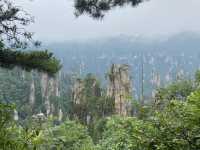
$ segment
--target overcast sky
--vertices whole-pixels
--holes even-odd
[[[114,36],[122,34],[132,36],[132,35],[153,36],[161,35],[165,34],[169,35],[180,32],[189,31],[200,32],[200,0],[151,0],[140,5],[136,8],[126,7],[121,9],[117,9],[110,11],[102,21],[93,20],[87,16],[82,16],[76,19],[74,15],[73,0],[36,0],[32,1],[26,0],[15,0],[19,6],[21,6],[31,14],[35,17],[35,23],[28,28],[35,33],[35,37],[43,41],[60,41],[80,39],[85,39]]]

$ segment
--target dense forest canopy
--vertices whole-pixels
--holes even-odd
[[[0,148],[5,149],[22,149],[26,150],[33,149],[61,149],[84,150],[102,150],[106,149],[123,150],[141,149],[142,150],[148,149],[175,150],[194,150],[199,149],[199,111],[199,90],[198,71],[196,74],[196,79],[192,81],[179,81],[164,88],[159,89],[153,100],[141,105],[140,101],[132,100],[132,113],[127,116],[120,116],[115,114],[113,100],[108,98],[105,94],[100,95],[100,91],[104,92],[95,76],[89,74],[83,79],[76,79],[75,81],[79,86],[73,87],[81,89],[80,97],[75,96],[77,92],[66,86],[74,83],[70,76],[63,76],[61,81],[62,91],[60,96],[51,95],[49,98],[51,104],[50,111],[51,115],[47,117],[43,115],[48,108],[45,103],[46,99],[40,91],[40,76],[36,73],[32,74],[26,73],[21,77],[22,72],[18,70],[9,71],[9,75],[5,76],[8,72],[1,70],[1,84],[4,88],[1,87],[1,101],[5,100],[0,106],[1,119],[0,134],[1,141]],[[35,101],[31,101],[29,88],[34,82],[35,92]],[[60,121],[60,110],[62,109],[63,117]],[[16,104],[16,106],[8,104],[9,101]],[[12,116],[14,112],[15,117]]]

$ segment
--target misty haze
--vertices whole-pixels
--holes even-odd
[[[0,0],[0,127],[0,150],[200,150],[200,20],[200,0],[82,0]]]

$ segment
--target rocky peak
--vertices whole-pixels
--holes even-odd
[[[73,86],[72,91],[73,102],[76,104],[80,104],[81,103],[81,99],[83,99],[84,94],[83,96],[84,85],[84,81],[81,79],[76,79],[76,80]]]
[[[41,73],[41,82],[42,98],[43,96],[46,111],[46,115],[48,116],[52,114],[55,110],[55,108],[53,104],[51,104],[50,99],[51,96],[60,97],[59,85],[59,81],[57,77],[51,77],[46,73]]]
[[[128,100],[130,100],[132,96],[132,92],[131,79],[129,73],[129,66],[125,64],[113,64],[111,67],[111,68],[108,73],[108,81],[107,96],[113,98],[115,102],[115,113],[123,116],[127,116],[129,111],[130,101]]]

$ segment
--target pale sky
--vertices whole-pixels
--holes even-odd
[[[28,30],[35,32],[35,37],[40,40],[45,41],[61,41],[81,39],[101,38],[122,35],[120,34],[131,36],[137,35],[146,36],[169,35],[174,34],[180,32],[187,31],[200,32],[200,0],[151,0],[140,5],[136,8],[128,7],[120,8],[110,11],[102,21],[93,20],[93,19],[87,16],[82,16],[76,19],[74,15],[73,0],[35,0],[31,1],[27,0],[15,0],[16,4],[22,7],[35,17],[35,23],[30,26]]]

